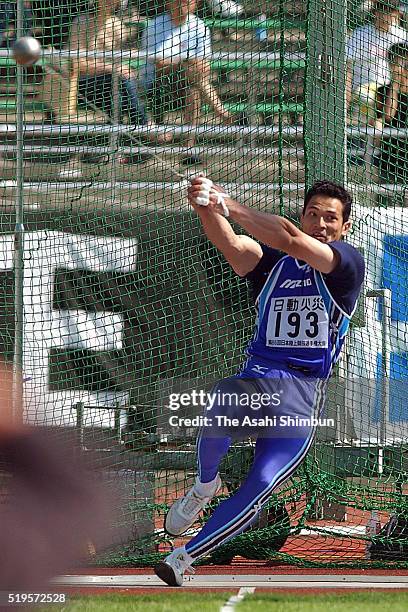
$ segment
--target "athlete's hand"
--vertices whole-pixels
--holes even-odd
[[[202,213],[203,207],[209,212],[215,212],[227,217],[229,216],[229,211],[225,201],[228,196],[224,189],[216,185],[209,179],[203,175],[200,175],[191,179],[189,188],[188,189],[188,199],[190,203],[196,211]]]

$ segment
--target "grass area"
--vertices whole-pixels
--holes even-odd
[[[70,597],[63,607],[50,606],[41,608],[41,612],[48,612],[60,610],[67,612],[123,612],[127,611],[138,612],[193,612],[218,612],[220,608],[229,598],[232,594],[227,592],[213,593],[182,593],[172,591],[168,593],[149,595],[124,595],[118,594],[74,597]]]
[[[406,612],[408,608],[408,592],[396,591],[387,593],[374,591],[338,594],[318,594],[302,595],[278,593],[262,593],[248,596],[235,607],[236,612],[327,612],[381,612],[389,608],[394,612]],[[229,598],[231,594],[226,592],[214,593],[200,593],[176,592],[172,591],[168,593],[149,595],[101,595],[85,597],[71,597],[63,607],[51,606],[41,608],[41,612],[49,612],[53,610],[64,610],[64,612],[120,612],[130,611],[139,612],[208,612],[219,612],[220,608]]]
[[[244,601],[236,607],[236,612],[258,612],[267,610],[269,612],[382,612],[388,608],[394,612],[406,612],[408,608],[408,593],[396,590],[390,593],[379,592],[375,591],[338,594],[324,594],[296,595],[264,593],[246,597]]]

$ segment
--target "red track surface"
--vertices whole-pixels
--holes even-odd
[[[236,557],[231,564],[219,566],[214,565],[197,567],[195,572],[199,575],[291,575],[295,576],[310,575],[360,575],[368,578],[372,576],[408,576],[408,569],[394,569],[326,568],[300,567],[269,561],[254,561]],[[310,535],[289,537],[281,551],[302,560],[326,563],[356,562],[365,560],[365,541],[351,537],[334,537],[316,534]],[[133,587],[117,588],[93,587],[64,587],[60,589],[68,594],[102,595],[107,593],[140,595],[145,594],[166,594],[166,598],[175,592],[180,593],[181,589],[172,589],[168,587]],[[153,568],[104,568],[88,567],[67,572],[76,575],[118,576],[123,575],[153,575]],[[347,507],[347,519],[341,526],[348,527],[366,525],[370,516],[369,512]],[[345,589],[312,588],[297,589],[289,587],[275,587],[277,591],[302,595],[314,596],[325,593],[344,593]],[[168,484],[156,492],[156,502],[170,502],[184,491]],[[205,592],[236,593],[238,588],[231,583],[231,588],[218,587],[213,589],[188,587],[188,592]],[[303,511],[305,500],[302,499],[290,512],[292,525],[296,523]],[[305,528],[338,526],[340,524],[329,520],[308,521]],[[162,528],[163,517],[156,516],[156,528]],[[388,515],[380,512],[380,520],[383,525],[388,521]],[[257,587],[256,592],[271,592],[270,588]],[[360,592],[364,589],[346,588],[346,592]],[[185,541],[178,539],[174,545],[180,545]],[[385,587],[375,591],[389,591]]]

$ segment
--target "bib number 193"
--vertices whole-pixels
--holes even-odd
[[[271,302],[266,333],[267,346],[274,347],[283,347],[328,348],[328,316],[322,298],[317,296],[299,298],[274,298]]]

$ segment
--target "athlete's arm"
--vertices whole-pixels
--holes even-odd
[[[200,218],[205,234],[218,250],[223,254],[225,258],[234,270],[240,276],[245,276],[254,269],[262,257],[263,253],[261,246],[253,239],[245,235],[240,235],[236,234],[227,219],[220,215],[209,207],[197,206],[190,199],[190,202]]]
[[[340,261],[335,270],[331,273],[322,275],[329,291],[337,304],[349,315],[353,313],[364,280],[365,270],[364,259],[360,253],[348,243],[343,241],[335,241],[330,243],[330,248],[336,251],[339,255]]]
[[[279,216],[261,212],[239,203],[228,196],[225,201],[232,219],[261,242],[277,250],[282,251],[295,258],[305,261],[313,268],[325,274],[332,272],[336,267],[340,260],[339,254],[327,245],[304,233],[288,220]],[[210,196],[210,207],[216,208],[216,197]]]
[[[284,252],[297,259],[305,261],[313,268],[323,273],[330,273],[335,269],[340,259],[338,253],[325,244],[299,230],[295,225],[285,218],[251,209],[227,198],[226,203],[229,209],[231,218],[256,238],[269,246]]]

